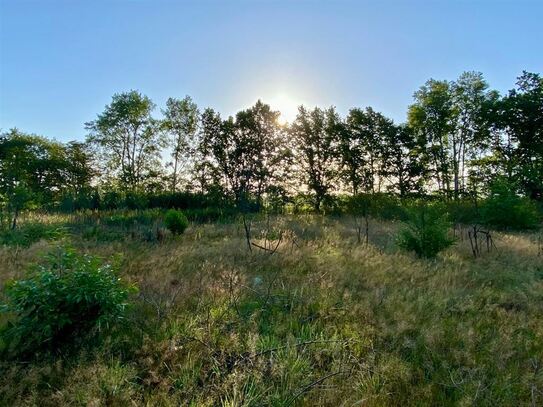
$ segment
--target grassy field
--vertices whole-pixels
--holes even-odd
[[[27,247],[3,246],[0,250],[0,283],[22,277],[30,264],[40,262],[44,254],[64,245],[111,260],[120,255],[122,278],[138,285],[126,323],[109,334],[56,355],[0,362],[0,403],[4,405],[47,406],[70,405],[111,406],[143,405],[156,406],[356,406],[463,405],[492,406],[543,405],[543,264],[538,233],[492,233],[496,248],[474,259],[465,229],[456,230],[457,243],[434,260],[425,260],[399,250],[394,242],[400,223],[370,220],[368,245],[358,243],[354,223],[349,217],[285,216],[253,221],[253,243],[276,249],[275,253],[253,246],[252,253],[247,250],[243,228],[239,223],[191,225],[182,237],[154,235],[152,221],[123,222],[49,216],[39,220],[63,227],[53,240],[36,242]]]

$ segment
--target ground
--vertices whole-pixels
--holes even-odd
[[[457,243],[434,260],[420,259],[399,249],[394,242],[400,223],[370,220],[369,244],[358,243],[354,222],[350,217],[283,216],[253,220],[253,242],[270,250],[253,246],[249,252],[241,223],[191,225],[183,236],[161,235],[154,242],[152,225],[118,229],[112,238],[103,238],[96,225],[90,234],[79,218],[61,219],[53,216],[48,222],[66,222],[68,231],[62,240],[37,242],[26,248],[0,247],[0,283],[23,276],[30,263],[39,262],[43,254],[61,245],[70,245],[80,252],[98,255],[109,262],[121,255],[121,277],[139,286],[125,324],[99,340],[71,351],[29,360],[0,362],[0,405],[61,405],[238,406],[274,406],[543,405],[543,260],[538,233],[492,233],[496,248],[474,259],[465,227],[456,229]]]

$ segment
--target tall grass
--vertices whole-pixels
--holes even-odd
[[[465,233],[459,230],[457,244],[435,260],[420,259],[400,251],[394,240],[401,226],[398,222],[370,219],[368,246],[360,245],[351,219],[305,215],[253,220],[252,241],[264,247],[263,238],[280,244],[274,253],[256,248],[250,253],[246,247],[241,223],[191,225],[181,238],[152,243],[135,239],[113,240],[107,244],[85,239],[77,228],[70,236],[72,246],[81,252],[107,257],[120,253],[122,277],[141,288],[125,329],[110,335],[97,347],[82,349],[78,355],[55,356],[0,364],[0,398],[5,405],[102,405],[285,406],[534,405],[543,404],[543,315],[541,308],[543,285],[543,262],[538,254],[537,233],[493,233],[497,249],[474,260]],[[17,252],[0,247],[0,280],[21,277],[28,264],[35,262],[56,243],[43,241]]]

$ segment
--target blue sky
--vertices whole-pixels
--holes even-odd
[[[503,92],[511,88],[522,70],[543,72],[543,1],[458,0],[394,1],[304,0],[278,1],[253,0],[195,1],[126,0],[52,1],[0,0],[0,128],[4,130],[13,127],[65,141],[85,138],[84,122],[92,120],[110,100],[113,93],[136,89],[150,96],[160,108],[168,97],[182,97],[189,93],[200,107],[212,106],[226,116],[252,104],[259,98],[292,115],[296,104],[327,106],[334,105],[344,114],[352,106],[371,106],[398,121],[403,121],[414,91],[429,78],[453,80],[464,70],[482,71],[492,87]]]

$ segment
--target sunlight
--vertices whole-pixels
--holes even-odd
[[[275,96],[271,98],[267,101],[272,108],[279,111],[280,115],[278,119],[279,124],[284,125],[294,120],[296,116],[298,110],[298,106],[302,104],[302,103],[296,101],[288,95],[284,93],[280,93]]]

